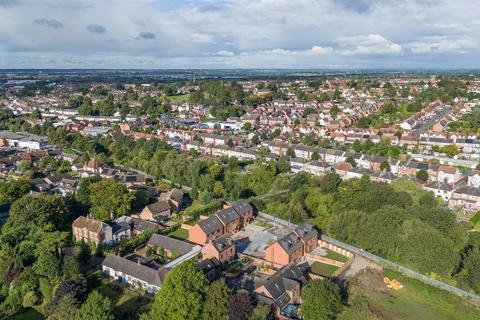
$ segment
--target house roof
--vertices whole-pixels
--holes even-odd
[[[239,201],[232,203],[231,206],[239,215],[244,216],[249,212],[253,210],[252,206],[245,200],[239,200]]]
[[[300,238],[296,233],[292,232],[291,232],[277,241],[284,250],[286,251],[288,255],[290,255],[300,248],[303,244]]]
[[[228,236],[224,235],[214,240],[212,244],[218,252],[222,252],[233,245],[234,245],[234,241]]]
[[[223,226],[217,217],[213,216],[205,220],[198,222],[198,226],[207,234],[210,234],[223,228]]]
[[[286,266],[280,270],[274,275],[268,279],[264,285],[267,290],[274,300],[276,305],[281,309],[289,303],[291,299],[285,291],[293,289],[296,284],[303,286],[307,281],[300,269],[293,263]]]
[[[156,215],[161,213],[167,210],[169,210],[171,209],[170,204],[166,201],[160,201],[156,202],[147,206],[148,210],[154,215]]]
[[[82,229],[86,227],[88,231],[97,233],[101,231],[103,227],[104,223],[102,221],[88,218],[83,216],[81,216],[74,220],[72,227],[80,228]]]
[[[458,169],[454,167],[450,166],[442,165],[438,168],[438,171],[441,171],[448,174],[454,174],[456,173]]]
[[[217,218],[225,225],[226,225],[240,218],[240,217],[237,213],[233,208],[234,207],[228,207],[230,208],[223,209],[217,212]]]
[[[125,274],[135,278],[146,282],[151,285],[154,285],[160,288],[165,276],[165,270],[161,269],[157,270],[115,255],[108,254],[104,260],[102,265],[110,268],[116,271],[119,271]]]
[[[189,252],[193,249],[194,245],[192,245],[186,242],[158,234],[153,234],[148,241],[146,245],[152,245],[156,247],[165,249],[171,252],[175,252],[181,255],[183,255]]]
[[[312,225],[308,223],[304,223],[295,228],[295,233],[305,241],[307,241],[311,239],[316,236],[318,236],[318,232],[314,229]]]

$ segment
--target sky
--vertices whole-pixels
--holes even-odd
[[[0,0],[0,68],[116,68],[149,69],[204,68],[280,68],[303,69],[476,69],[480,68],[480,0],[215,0],[6,0]]]

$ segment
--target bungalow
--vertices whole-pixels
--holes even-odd
[[[158,234],[154,233],[150,238],[147,243],[147,247],[153,250],[158,254],[162,251],[164,256],[171,259],[180,256],[184,255],[193,250],[194,245],[188,243],[184,241],[179,240]]]
[[[214,258],[223,263],[230,260],[234,257],[236,252],[235,249],[235,244],[233,240],[228,236],[224,235],[206,244],[202,249],[202,259],[210,259]]]
[[[123,284],[128,284],[135,287],[145,289],[147,292],[152,293],[159,291],[168,271],[166,268],[155,269],[127,259],[112,254],[108,254],[102,263],[102,272],[120,282]]]

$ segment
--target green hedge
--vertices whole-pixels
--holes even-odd
[[[194,208],[188,208],[184,211],[184,215],[186,215],[194,219],[198,218],[198,216],[203,215],[207,215],[215,212],[219,209],[220,209],[223,203],[223,200],[219,199],[215,200],[214,200],[208,204],[200,207]]]

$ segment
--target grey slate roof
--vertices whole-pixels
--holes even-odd
[[[230,207],[225,209],[220,210],[217,214],[218,219],[226,225],[232,222],[240,217],[237,213],[233,208],[234,207]]]
[[[267,280],[264,286],[273,298],[277,306],[282,309],[290,302],[290,298],[286,292],[287,290],[291,290],[297,282],[302,287],[307,281],[303,274],[298,268],[295,264],[289,264],[283,268],[274,275]]]
[[[318,235],[318,233],[313,227],[313,226],[307,223],[303,223],[296,228],[295,231],[304,241],[307,241]]]
[[[216,251],[221,252],[223,251],[227,248],[233,245],[234,245],[234,241],[228,236],[225,235],[216,239],[213,242],[213,246],[218,250]]]
[[[278,240],[278,242],[283,249],[290,255],[303,245],[302,241],[301,240],[293,231],[282,238]]]
[[[181,255],[183,255],[189,252],[193,249],[194,245],[192,245],[183,241],[175,239],[165,236],[158,234],[153,234],[148,241],[146,245],[151,245],[155,246],[159,248],[163,248],[171,252],[175,252]]]
[[[162,283],[162,279],[161,275],[160,270],[156,270],[143,265],[115,255],[108,254],[104,260],[102,265],[110,268],[116,271],[119,271],[135,278],[146,282],[151,285],[154,285],[161,288]]]
[[[199,227],[207,234],[210,234],[223,228],[223,226],[219,220],[214,216],[205,220],[198,222]]]
[[[231,204],[232,208],[240,215],[245,217],[246,213],[253,210],[252,206],[245,200],[240,200]]]

